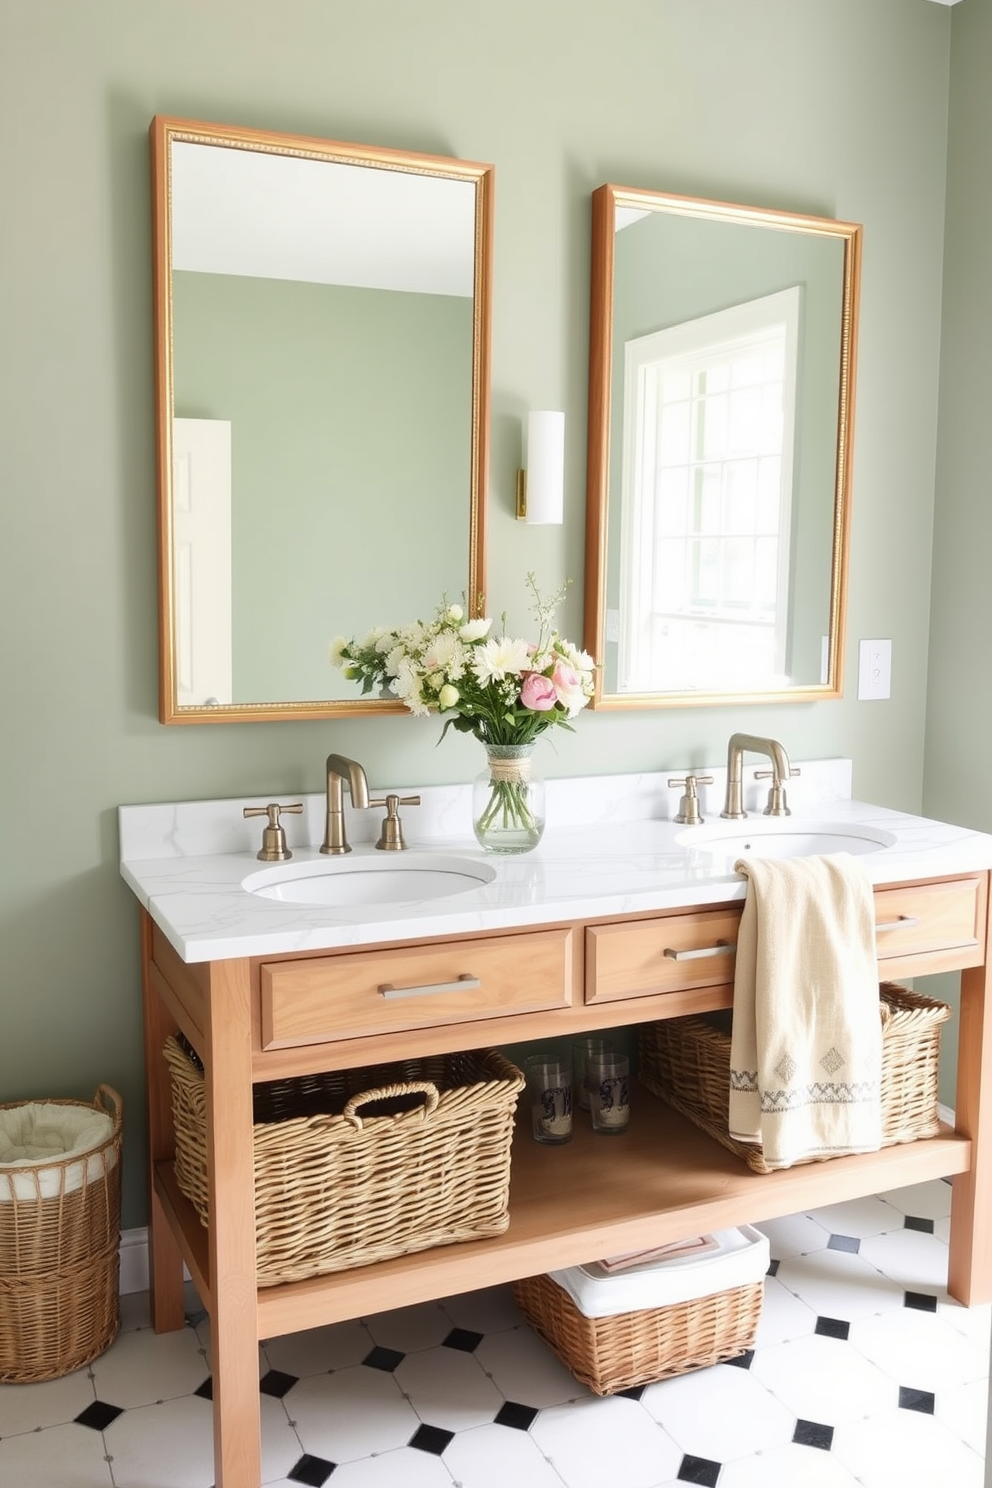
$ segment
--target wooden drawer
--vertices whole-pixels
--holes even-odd
[[[573,954],[574,931],[567,927],[433,945],[364,951],[302,960],[262,963],[259,972],[262,1047],[268,1049],[321,1042],[567,1007],[573,1000],[576,971]]]
[[[882,974],[888,976],[958,969],[981,964],[984,957],[986,905],[986,879],[983,874],[970,878],[875,891],[876,943]]]
[[[733,982],[734,973],[734,951],[742,906],[736,904],[725,909],[589,927],[586,931],[585,1003],[598,1003]]]

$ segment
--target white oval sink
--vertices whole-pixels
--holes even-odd
[[[705,824],[687,829],[675,839],[680,846],[713,856],[729,857],[780,858],[846,852],[858,855],[871,853],[893,845],[897,839],[893,834],[871,827],[841,823],[815,823],[762,818],[740,823],[725,822]]]
[[[251,894],[286,903],[331,907],[370,906],[445,898],[482,887],[495,879],[496,869],[484,862],[458,856],[404,852],[398,856],[354,857],[350,855],[302,862],[294,861],[251,874],[242,881],[242,888]]]

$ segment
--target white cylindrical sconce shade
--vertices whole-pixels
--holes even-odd
[[[562,524],[564,501],[564,454],[565,414],[560,411],[533,411],[528,416],[525,462],[526,478],[526,510],[524,520],[529,524]]]

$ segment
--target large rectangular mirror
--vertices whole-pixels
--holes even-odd
[[[821,699],[841,694],[861,226],[851,223],[607,185],[593,193],[585,648],[602,661],[593,707],[626,708]]]
[[[445,592],[477,612],[484,591],[486,482],[488,461],[493,167],[473,162],[158,116],[151,124],[159,515],[160,717],[166,723],[230,722],[405,711],[396,699],[362,698],[329,661],[329,644],[336,635],[363,635],[388,614],[431,614]]]

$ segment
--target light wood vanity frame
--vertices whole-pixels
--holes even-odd
[[[522,1133],[513,1147],[509,1227],[504,1236],[445,1247],[293,1284],[259,1289],[255,1271],[252,1082],[424,1054],[548,1038],[732,1005],[733,955],[676,959],[664,951],[697,949],[735,938],[740,903],[566,923],[480,935],[305,954],[184,964],[146,912],[141,913],[151,1176],[150,1244],[152,1315],[157,1332],[183,1326],[183,1260],[211,1317],[216,1488],[258,1488],[260,1478],[257,1340],[487,1286],[698,1232],[768,1218],[953,1174],[949,1291],[965,1305],[992,1300],[992,1097],[982,1101],[982,1076],[991,1042],[989,873],[877,888],[875,895],[880,977],[887,980],[955,969],[962,972],[955,1132],[946,1127],[933,1139],[760,1176],[641,1089],[623,1146],[598,1141],[580,1123],[566,1148],[540,1147]],[[204,1059],[211,1228],[206,1230],[174,1181],[170,1087],[161,1047],[178,1027]],[[455,981],[465,973],[481,978],[482,988],[385,998],[380,990]]]

